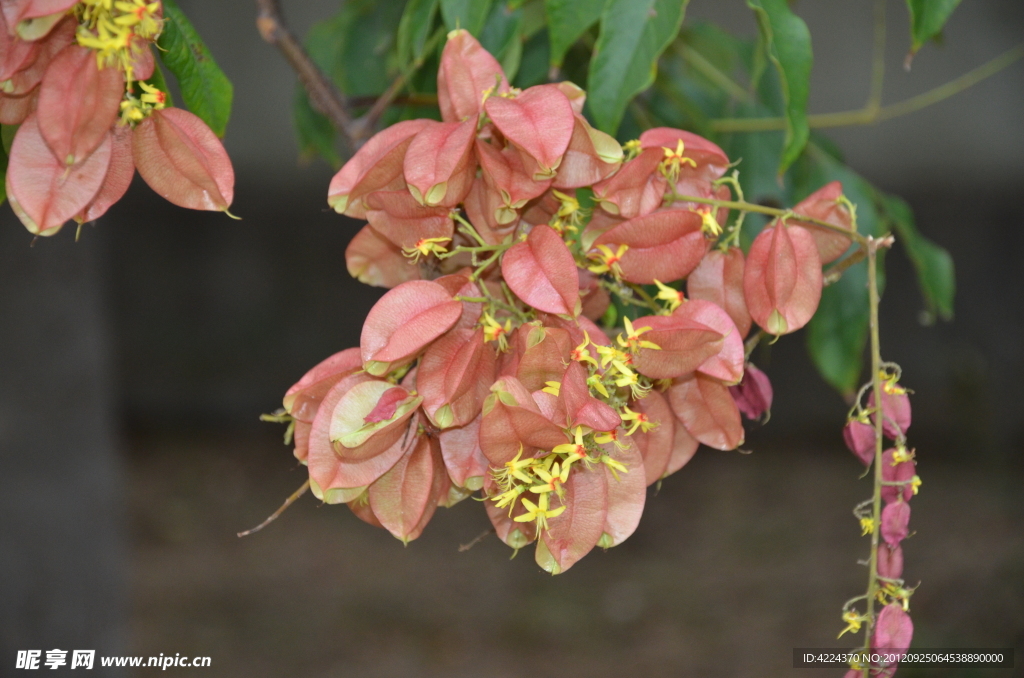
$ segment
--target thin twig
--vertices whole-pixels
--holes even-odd
[[[354,148],[358,146],[359,138],[353,135],[352,120],[343,95],[316,65],[284,23],[278,0],[256,0],[258,14],[256,23],[260,34],[264,41],[277,47],[296,73],[302,85],[309,96],[310,102],[316,110],[326,116],[345,137],[348,143]]]
[[[460,545],[458,551],[460,552],[464,552],[469,550],[478,543],[491,534],[496,532],[495,528],[492,527],[479,535],[467,544]]]
[[[261,523],[255,527],[245,531],[237,533],[238,538],[244,537],[259,531],[278,518],[286,509],[306,492],[310,486],[310,481],[307,479],[303,485],[285,500],[285,501],[277,510]]]
[[[839,281],[844,271],[863,260],[865,256],[865,251],[862,247],[846,258],[830,267],[823,272],[823,286],[828,286],[834,284]]]
[[[898,103],[879,107],[873,111],[867,107],[855,110],[807,116],[810,128],[824,128],[873,124],[915,112],[953,96],[990,77],[1024,57],[1024,45],[1019,45],[973,70],[938,87]],[[749,132],[785,130],[787,119],[780,117],[760,118],[724,118],[711,121],[711,129],[721,132]]]

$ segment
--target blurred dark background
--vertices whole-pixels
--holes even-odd
[[[225,141],[239,175],[233,211],[244,220],[180,210],[159,199],[139,180],[122,202],[74,242],[73,229],[35,243],[5,206],[0,215],[0,675],[12,675],[17,649],[96,649],[98,655],[210,655],[216,676],[731,676],[791,674],[791,648],[835,646],[841,604],[864,589],[864,545],[849,509],[871,491],[839,436],[847,405],[814,374],[798,333],[759,355],[777,389],[771,423],[748,435],[749,456],[705,450],[650,498],[640,530],[620,548],[591,555],[556,579],[538,570],[529,551],[508,563],[509,551],[492,536],[464,554],[457,550],[489,526],[482,510],[471,501],[439,512],[422,538],[406,547],[338,507],[319,506],[308,496],[263,533],[239,541],[234,533],[259,522],[304,480],[275,426],[257,421],[306,369],[334,351],[357,344],[361,320],[380,293],[349,279],[343,251],[357,227],[326,208],[329,166],[299,163],[290,118],[295,78],[279,55],[257,38],[252,2],[180,0],[235,86],[234,116]],[[854,170],[913,205],[920,229],[954,254],[958,278],[956,319],[926,328],[918,320],[923,305],[903,250],[891,254],[881,322],[884,355],[904,366],[905,383],[915,391],[912,435],[925,485],[913,506],[915,535],[905,546],[907,580],[923,584],[913,599],[915,646],[1010,647],[1024,650],[1024,448],[1024,308],[1024,64],[1019,63],[952,99],[884,124],[831,131]],[[1017,0],[968,0],[953,15],[942,46],[926,45],[908,73],[900,67],[908,43],[904,3],[891,3],[885,102],[898,101],[955,78],[1024,38],[1024,5]],[[797,4],[815,39],[812,111],[858,108],[868,93],[872,12],[864,2]],[[686,20],[710,19],[747,35],[755,29],[742,3],[696,2]],[[337,9],[337,1],[283,2],[289,22],[298,34]],[[900,675],[976,675],[906,668]]]

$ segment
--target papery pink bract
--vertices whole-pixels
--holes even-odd
[[[133,131],[129,126],[115,126],[111,131],[111,156],[107,171],[98,193],[75,219],[83,223],[95,220],[104,214],[110,207],[121,199],[130,187],[135,171],[132,149],[132,137]]]
[[[363,326],[360,343],[364,365],[371,374],[382,375],[394,366],[409,361],[424,348],[454,325],[462,313],[462,303],[453,299],[446,289],[435,282],[425,281],[411,281],[402,284],[389,291],[371,309]]]
[[[587,381],[588,373],[581,363],[572,361],[565,370],[559,390],[559,398],[564,403],[567,417],[567,428],[574,428],[578,426],[584,426],[596,431],[612,431],[620,425],[622,419],[614,408],[592,396]]]
[[[881,495],[886,504],[890,504],[900,499],[908,503],[914,495],[913,488],[911,482],[916,473],[916,463],[912,460],[903,461],[893,464],[895,448],[891,448],[882,453],[882,478],[884,482],[900,482],[905,484],[900,486],[892,485],[883,485],[881,489]]]
[[[607,230],[594,241],[592,247],[604,245],[615,251],[623,244],[628,247],[619,261],[623,280],[641,284],[651,284],[656,280],[663,282],[672,282],[685,277],[696,268],[710,246],[710,242],[704,236],[701,217],[696,213],[680,210],[664,210],[630,219]]]
[[[296,384],[289,388],[283,399],[283,405],[286,412],[296,420],[312,423],[324,397],[331,388],[342,379],[362,369],[362,362],[359,348],[349,348],[332,355],[311,368]]]
[[[442,207],[427,207],[420,205],[405,189],[394,191],[379,191],[365,196],[364,201],[367,220],[372,228],[399,248],[411,250],[421,241],[429,239],[451,239],[454,232],[454,223],[450,209]]]
[[[663,152],[659,149],[649,149],[623,164],[616,174],[592,186],[594,199],[604,211],[612,215],[629,219],[652,212],[662,204],[666,182],[657,169],[663,158]]]
[[[900,545],[892,547],[886,544],[880,544],[877,553],[877,570],[878,576],[890,579],[898,579],[902,578],[904,562],[902,550]]]
[[[616,472],[606,465],[601,465],[604,471],[607,490],[607,505],[601,539],[597,544],[603,548],[610,548],[620,544],[633,534],[639,524],[645,504],[646,492],[644,461],[637,447],[633,444],[627,444],[621,447],[614,444],[606,444],[601,447],[611,459],[625,466],[626,472]]]
[[[634,329],[639,332],[644,328],[652,328],[639,335],[641,340],[651,342],[660,348],[655,349],[641,346],[633,358],[633,365],[638,372],[653,379],[669,379],[690,374],[699,368],[706,361],[721,352],[724,344],[724,335],[708,326],[694,320],[678,316],[644,316],[633,321]]]
[[[437,441],[426,436],[418,436],[416,444],[386,473],[369,487],[368,491],[370,507],[381,524],[398,539],[406,543],[418,537],[433,514],[447,489],[447,473],[442,461]]]
[[[40,87],[37,120],[41,134],[58,160],[70,165],[84,161],[107,137],[119,114],[119,104],[124,95],[125,81],[121,71],[113,67],[100,68],[94,51],[77,45],[71,45],[58,54],[49,65]]]
[[[686,286],[688,296],[692,299],[701,299],[713,302],[725,310],[732,319],[742,337],[746,337],[752,324],[752,320],[744,298],[743,283],[745,260],[742,250],[737,247],[732,247],[726,252],[716,249],[709,251],[693,271],[688,275]]]
[[[723,338],[720,350],[705,360],[696,368],[698,372],[715,378],[730,386],[739,383],[744,375],[744,345],[742,337],[731,318],[724,309],[712,302],[703,300],[688,300],[673,312],[672,317],[693,321],[711,329],[720,334]]]
[[[404,176],[409,191],[418,203],[431,207],[454,207],[465,198],[472,186],[475,175],[474,146],[477,119],[473,118],[463,122],[439,123],[431,121],[414,136],[406,151],[403,163]]]
[[[223,145],[212,130],[198,116],[179,108],[164,108],[153,112],[135,127],[133,138],[133,157],[139,173],[149,186],[168,201],[180,206],[196,210],[226,211],[231,205],[234,195],[234,171]]]
[[[630,436],[640,452],[643,462],[646,486],[655,483],[666,475],[674,447],[676,430],[675,416],[664,396],[656,391],[652,391],[644,398],[629,404],[631,409],[645,415],[656,425],[647,432],[638,429]]]
[[[516,244],[502,256],[501,269],[504,278],[509,287],[520,299],[540,311],[562,315],[578,316],[582,309],[579,293],[579,276],[575,261],[559,235],[547,225],[539,225],[532,230],[525,242]]]
[[[491,345],[485,344],[481,330],[455,329],[436,341],[424,354],[417,371],[417,386],[424,399],[423,408],[430,419],[440,429],[465,426],[477,418],[495,376],[495,353]]]
[[[744,434],[739,411],[726,386],[711,378],[699,374],[686,378],[676,380],[667,392],[672,409],[691,435],[701,443],[720,450],[733,450],[744,442]]]
[[[419,280],[421,276],[419,267],[403,255],[401,248],[382,236],[370,226],[366,224],[347,245],[345,254],[347,270],[352,277],[368,285],[391,288],[412,280]]]
[[[576,113],[572,134],[553,183],[554,187],[560,189],[569,189],[590,186],[603,180],[618,169],[623,159],[622,147],[613,137],[592,127],[581,114]]]
[[[333,178],[328,189],[328,203],[338,212],[354,218],[365,218],[367,212],[361,198],[375,191],[391,189],[404,189],[403,166],[406,151],[414,136],[432,121],[419,119],[399,122],[374,135],[353,155]]]
[[[514,97],[493,96],[487,99],[484,110],[502,135],[536,163],[536,167],[531,174],[533,179],[539,181],[553,179],[571,139],[575,122],[574,113],[567,97],[556,85],[539,85],[531,87]]]
[[[882,397],[883,431],[888,438],[896,440],[904,436],[912,421],[910,400],[908,393],[889,392],[883,388]],[[870,410],[876,408],[873,389],[868,398],[868,406]],[[871,414],[872,421],[875,415]]]
[[[443,460],[453,483],[457,486],[478,491],[483,486],[490,464],[480,448],[479,434],[482,417],[479,416],[465,426],[447,428],[440,432],[439,438]]]
[[[549,528],[540,535],[534,558],[542,569],[553,574],[564,572],[592,550],[603,534],[608,505],[607,485],[602,464],[588,468],[582,467],[574,469],[565,485],[561,502],[567,509],[556,517],[548,519]],[[552,497],[552,509],[560,503]]]
[[[508,82],[498,61],[466,30],[460,29],[450,32],[441,57],[437,83],[438,103],[444,122],[459,122],[482,114],[483,92],[492,88],[497,96],[509,92]]]
[[[42,136],[33,114],[18,129],[12,144],[6,178],[8,197],[15,212],[29,231],[34,234],[44,236],[55,235],[65,223],[83,210],[99,192],[109,167],[112,150],[111,136],[109,131],[100,146],[85,160],[71,167],[54,157]]]
[[[485,400],[480,431],[480,445],[482,451],[492,465],[499,468],[519,454],[525,457],[533,456],[537,450],[550,450],[558,445],[569,442],[562,428],[547,419],[541,412],[529,391],[514,377],[502,377],[490,389],[494,392]]]
[[[831,224],[845,230],[852,231],[852,216],[846,205],[838,199],[843,195],[840,181],[833,181],[817,190],[794,207],[793,212],[797,215],[809,217]],[[851,238],[813,223],[794,218],[789,220],[790,224],[806,228],[813,238],[817,246],[822,264],[827,264],[837,259],[848,250],[852,242]]]
[[[848,447],[866,466],[870,466],[874,459],[876,445],[875,430],[873,425],[859,421],[851,418],[846,424],[843,431],[844,441]]]
[[[872,650],[881,649],[894,652],[902,658],[903,655],[910,646],[913,634],[913,624],[910,617],[896,601],[885,606],[878,615],[874,628],[871,643]]]
[[[821,297],[822,287],[821,261],[813,238],[809,232],[801,227],[779,224],[767,227],[758,235],[751,247],[746,262],[744,274],[744,293],[747,306],[754,321],[770,334],[778,336],[793,332],[806,325],[817,309]]]

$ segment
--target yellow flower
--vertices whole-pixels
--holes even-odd
[[[497,341],[500,352],[504,352],[508,350],[507,334],[511,332],[511,319],[507,319],[504,326],[497,322],[488,312],[484,312],[481,318],[485,342]]]
[[[640,348],[646,348],[659,351],[661,347],[654,343],[649,341],[640,339],[641,335],[653,329],[648,326],[642,327],[638,329],[634,329],[632,323],[627,316],[624,320],[626,334],[625,339],[621,332],[617,338],[618,344],[624,348],[628,349],[630,353],[635,355]]]
[[[910,484],[911,484],[912,492],[915,496],[919,493],[919,489],[922,484],[922,481],[918,475],[914,475],[911,480]]]
[[[642,149],[641,143],[639,139],[635,139],[628,141],[622,146],[626,156],[625,160],[628,161],[639,155]]]
[[[663,175],[673,183],[677,180],[682,165],[688,164],[695,168],[697,163],[691,158],[684,156],[685,149],[684,142],[680,138],[674,150],[668,147],[662,147],[664,152],[664,159],[661,164],[661,171]]]
[[[629,248],[626,244],[620,244],[614,253],[609,246],[601,244],[597,246],[598,252],[590,253],[587,257],[598,262],[588,266],[588,270],[596,274],[610,273],[617,278],[621,278],[622,272],[619,263]]]
[[[620,414],[621,419],[625,422],[633,421],[633,423],[626,435],[632,435],[639,428],[644,434],[658,426],[658,422],[654,422],[644,413],[634,412],[627,405]]]
[[[899,443],[894,451],[891,465],[895,466],[903,462],[906,462],[914,459],[915,455],[913,450],[908,451],[905,445],[901,443]]]
[[[575,461],[588,459],[587,450],[583,440],[583,428],[577,425],[574,436],[574,442],[570,443],[565,443],[554,447],[552,452],[556,454],[563,454],[567,455],[567,459],[563,462],[563,469],[568,470]]]
[[[517,522],[524,522],[537,521],[538,532],[548,529],[547,519],[556,517],[562,514],[566,508],[565,504],[555,509],[549,509],[549,493],[540,494],[537,504],[525,498],[521,500],[527,512],[513,519]]]
[[[451,238],[444,237],[420,239],[413,247],[407,247],[403,248],[403,255],[412,259],[414,263],[418,261],[421,256],[438,255],[445,254],[447,250],[444,244],[450,241]]]
[[[847,623],[847,626],[841,631],[837,637],[838,639],[848,632],[857,633],[860,629],[863,622],[866,621],[867,617],[858,613],[854,610],[850,610],[843,613],[842,620]]]
[[[659,290],[656,298],[668,303],[667,310],[671,312],[677,309],[686,300],[681,290],[675,289],[664,284],[657,280],[654,280]]]
[[[541,390],[558,398],[560,391],[560,382],[556,381],[548,381],[544,383],[547,385]]]
[[[584,341],[573,349],[570,353],[570,358],[577,362],[588,362],[597,367],[597,362],[592,356],[589,350],[587,350],[587,346],[591,344],[588,332],[584,330]]]
[[[614,478],[618,481],[618,472],[627,473],[628,471],[627,467],[620,462],[612,458],[609,455],[605,454],[600,457],[600,462],[606,465],[611,471]]]
[[[601,375],[595,373],[587,378],[587,382],[588,386],[599,393],[606,399],[610,397],[610,395],[606,388]]]
[[[562,469],[556,461],[549,470],[542,468],[537,468],[534,472],[543,482],[543,483],[530,487],[530,491],[536,494],[540,494],[554,492],[561,498],[563,494],[563,484],[567,481],[570,470],[570,464],[566,463]]]
[[[874,532],[874,522],[873,518],[869,517],[861,517],[860,520],[860,525],[862,529],[862,536],[866,536]]]
[[[702,205],[691,210],[701,216],[702,222],[701,230],[708,238],[716,238],[724,231],[717,221],[714,215],[714,208],[709,205]]]

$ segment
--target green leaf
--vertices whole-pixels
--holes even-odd
[[[522,10],[511,8],[512,2],[500,2],[494,6],[480,34],[479,38],[481,45],[499,61],[508,79],[512,80],[517,73],[522,55],[523,46],[520,30],[522,19]]]
[[[475,36],[479,36],[489,14],[492,0],[441,0],[441,10],[444,23],[450,31],[459,28],[465,29]]]
[[[813,61],[810,33],[804,21],[791,12],[787,0],[747,0],[747,5],[754,11],[765,49],[779,76],[784,101],[787,126],[783,152],[778,171],[782,175],[801,154],[809,138],[809,128],[806,111],[808,98],[810,73]]]
[[[912,212],[906,202],[896,196],[880,195],[884,215],[897,236],[897,242],[903,244],[916,271],[919,285],[927,305],[925,318],[928,323],[933,322],[936,316],[948,321],[952,319],[955,293],[955,273],[953,260],[949,252],[922,235],[916,228]]]
[[[432,31],[440,0],[409,0],[401,17],[399,24],[397,38],[397,51],[399,64],[402,69],[406,69],[423,57],[426,43]]]
[[[547,78],[549,59],[549,44],[547,31],[540,31],[525,42],[518,72],[514,81],[515,86],[522,89],[532,86],[545,83]]]
[[[867,262],[860,262],[845,270],[838,282],[824,288],[820,305],[808,326],[807,347],[814,364],[827,383],[844,395],[852,394],[858,386],[863,369],[870,314],[867,286]],[[812,143],[792,171],[794,187],[791,198],[794,204],[830,181],[837,180],[842,182],[844,194],[856,207],[858,232],[868,235],[880,236],[887,229],[876,207],[878,192],[864,179]],[[884,286],[884,272],[879,261],[879,287]]]
[[[175,76],[179,84],[183,100],[188,109],[198,116],[221,138],[225,133],[231,110],[233,89],[230,81],[217,65],[209,51],[190,22],[173,0],[163,0],[164,28],[157,42],[160,59]]]
[[[910,18],[910,30],[912,43],[910,53],[915,54],[924,43],[938,35],[941,31],[952,13],[960,3],[960,0],[906,0]]]
[[[618,129],[627,106],[633,97],[651,86],[655,81],[658,58],[679,32],[688,0],[608,0],[602,14],[600,32],[589,67],[587,106],[598,128],[613,136]]]
[[[334,167],[339,167],[342,163],[336,148],[336,130],[328,118],[315,110],[311,105],[305,91],[300,84],[297,88],[293,106],[293,117],[299,144],[300,155],[305,159],[310,159],[318,155],[324,158]]]
[[[550,64],[554,67],[561,67],[566,52],[576,41],[600,19],[605,5],[605,0],[544,0],[544,4],[551,44]]]

